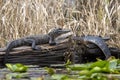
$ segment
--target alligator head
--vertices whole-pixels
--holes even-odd
[[[50,31],[48,34],[50,38],[49,44],[51,45],[55,45],[56,44],[55,39],[59,36],[66,33],[70,32],[70,30],[68,30],[60,28],[55,28],[51,30]]]

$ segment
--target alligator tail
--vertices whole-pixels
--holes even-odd
[[[107,45],[107,43],[106,45],[104,41],[107,39],[102,39],[102,37],[96,36],[84,36],[82,37],[73,37],[73,40],[79,40],[81,43],[88,42],[92,43],[99,47],[100,49],[104,54],[107,60],[111,55],[111,53]]]
[[[10,42],[7,46],[5,50],[5,54],[3,59],[3,63],[4,65],[8,62],[7,59],[9,55],[10,51],[11,51],[15,44],[15,41],[11,41],[13,42]]]
[[[83,38],[85,42],[86,41],[87,41],[92,43],[98,46],[104,54],[107,60],[111,55],[111,53],[107,45],[107,43],[106,45],[104,41],[101,37],[95,36],[97,37],[93,36],[86,36]]]
[[[9,61],[7,61],[9,54],[10,50],[7,49],[5,54],[4,56],[3,63],[5,67],[5,64]]]

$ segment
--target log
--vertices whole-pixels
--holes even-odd
[[[57,63],[61,64],[65,63],[66,59],[65,61],[66,57],[65,56],[67,51],[69,51],[69,43],[67,42],[63,42],[56,45],[52,46],[48,45],[50,44],[39,45],[37,46],[42,48],[42,49],[41,51],[37,50],[32,50],[31,47],[27,46],[24,46],[16,48],[13,49],[8,56],[7,63],[20,63],[30,65],[40,65],[38,66],[46,65],[55,64],[59,64]],[[0,63],[3,63],[3,59],[5,55],[5,52],[0,52]],[[0,64],[0,66],[3,66],[3,64]]]

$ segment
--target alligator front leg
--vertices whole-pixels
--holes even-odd
[[[55,39],[51,37],[50,36],[49,45],[53,46],[51,45],[56,45]]]
[[[36,45],[36,41],[33,39],[25,39],[25,42],[29,43],[31,46],[33,50],[41,50],[41,48],[37,46]]]

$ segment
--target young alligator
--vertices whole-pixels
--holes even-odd
[[[9,43],[4,51],[6,52],[4,59],[4,63],[3,61],[4,65],[7,61],[6,60],[8,57],[9,53],[12,49],[17,47],[24,46],[24,45],[27,46],[31,46],[33,50],[41,50],[41,48],[36,46],[36,45],[45,44],[49,43],[51,45],[55,45],[56,44],[55,39],[56,38],[61,35],[65,33],[67,33],[71,31],[69,30],[65,30],[61,28],[54,28],[56,29],[52,29],[48,34],[42,35],[37,35],[33,36],[23,37],[23,38],[12,41]]]
[[[107,60],[111,55],[110,51],[108,47],[105,43],[104,41],[109,40],[106,38],[107,39],[102,39],[102,37],[98,36],[84,36],[80,37],[73,37],[74,40],[78,40],[84,43],[88,42],[92,43],[96,45],[101,49],[104,54]]]

